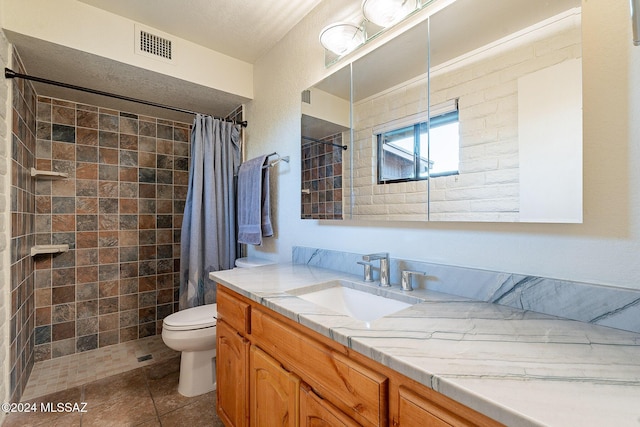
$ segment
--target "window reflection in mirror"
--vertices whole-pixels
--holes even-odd
[[[459,121],[457,102],[432,108],[438,115],[428,121],[422,121],[406,126],[390,124],[384,125],[392,129],[375,133],[378,146],[378,184],[408,181],[425,180],[431,177],[454,175],[458,173],[460,148]]]

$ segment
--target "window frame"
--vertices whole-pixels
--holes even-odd
[[[460,171],[443,172],[434,174],[430,173],[423,177],[420,176],[420,166],[423,161],[430,163],[429,150],[427,146],[427,157],[423,156],[420,149],[421,139],[421,135],[426,135],[429,139],[429,131],[434,128],[455,122],[459,122],[459,112],[457,99],[451,101],[437,105],[431,109],[437,114],[427,119],[425,114],[419,114],[403,118],[383,125],[373,129],[374,134],[377,146],[377,184],[386,184],[406,182],[423,181],[433,177],[458,175]],[[383,171],[384,135],[393,132],[413,128],[413,174],[411,177],[403,178],[384,179],[382,175]],[[421,131],[426,128],[426,132]]]

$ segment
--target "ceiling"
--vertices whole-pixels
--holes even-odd
[[[78,0],[84,3],[97,7],[246,62],[254,63],[265,54],[322,0],[270,0],[266,1],[242,0]],[[52,80],[112,93],[221,117],[225,116],[249,99],[162,74],[150,71],[38,39],[7,31],[7,36],[16,46],[28,74]],[[37,94],[173,120],[192,122],[192,115],[40,83],[34,83]]]
[[[318,4],[320,0],[98,0],[78,0],[85,3],[130,19],[246,62],[253,63],[268,51],[307,14]]]

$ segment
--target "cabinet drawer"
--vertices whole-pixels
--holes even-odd
[[[249,334],[251,330],[250,314],[251,312],[249,304],[242,301],[225,292],[223,287],[218,286],[217,295],[217,318],[223,320],[228,324],[242,334]]]
[[[401,384],[397,390],[398,398],[397,419],[394,419],[393,426],[399,426],[452,427],[497,427],[502,425],[490,419],[431,390],[423,390],[419,393]]]
[[[387,424],[388,378],[364,366],[333,350],[304,334],[290,327],[258,309],[252,311],[252,337],[264,350],[278,359],[289,370],[295,372],[323,398],[330,402],[346,414],[363,425],[375,426]]]
[[[300,384],[300,427],[357,427],[360,425],[349,418],[336,408],[330,403],[323,400],[312,391],[309,386],[305,384]]]

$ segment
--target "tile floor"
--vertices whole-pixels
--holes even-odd
[[[86,356],[82,353],[74,356],[77,366],[73,366],[74,360],[61,361],[57,359],[36,364],[30,377],[22,402],[36,403],[38,413],[11,413],[5,419],[2,427],[51,426],[143,426],[224,426],[215,413],[215,391],[189,399],[177,393],[180,359],[179,354],[167,348],[158,337],[150,338],[91,351],[85,353],[96,353]],[[85,412],[41,412],[41,403],[65,403],[82,405],[86,401]],[[138,357],[145,358],[150,354],[153,358],[139,362]]]

